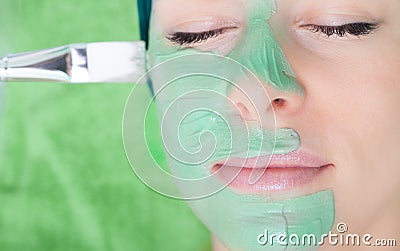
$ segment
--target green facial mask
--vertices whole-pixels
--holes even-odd
[[[275,128],[275,118],[273,112],[264,112],[270,101],[265,85],[283,92],[295,92],[302,96],[303,90],[296,81],[293,72],[273,34],[268,22],[275,9],[275,2],[265,0],[243,1],[247,19],[246,30],[230,52],[224,57],[215,52],[203,52],[194,48],[186,48],[169,42],[156,15],[152,18],[148,59],[150,71],[149,76],[152,82],[168,166],[172,174],[178,177],[176,184],[183,198],[193,199],[189,203],[196,214],[212,232],[231,250],[292,250],[305,248],[304,246],[260,245],[258,237],[267,230],[269,234],[296,234],[300,236],[304,234],[313,234],[318,238],[330,230],[334,221],[334,200],[332,191],[317,191],[313,194],[302,197],[273,200],[267,195],[247,194],[240,194],[229,188],[224,188],[229,182],[223,182],[214,175],[211,169],[214,165],[231,159],[242,160],[245,166],[245,159],[264,156],[254,164],[255,170],[260,170],[268,164],[268,159],[274,154],[285,154],[298,149],[301,143],[299,135],[291,128]],[[234,93],[241,95],[250,106],[253,113],[257,115],[255,119],[247,120],[233,97]],[[262,174],[256,171],[248,182],[256,181]],[[236,174],[228,177],[229,181],[235,178]],[[158,6],[156,0],[152,6]]]

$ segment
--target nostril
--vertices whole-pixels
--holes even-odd
[[[273,108],[280,108],[278,109],[284,108],[286,104],[286,100],[282,98],[277,98],[273,100],[272,103]]]
[[[242,117],[247,118],[249,115],[249,111],[246,106],[242,103],[237,103],[236,105],[240,112],[242,116]]]

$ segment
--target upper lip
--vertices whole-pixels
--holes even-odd
[[[295,168],[305,167],[303,168],[312,167],[322,167],[327,166],[332,164],[322,159],[315,154],[311,152],[304,149],[300,149],[286,154],[277,154],[261,156],[249,158],[238,158],[232,157],[216,162],[212,167],[218,167],[225,166],[229,167],[250,168],[287,168],[291,167],[292,168],[297,167]]]

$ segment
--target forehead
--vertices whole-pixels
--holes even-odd
[[[156,6],[161,7],[164,9],[182,9],[182,7],[191,9],[192,10],[199,10],[199,8],[203,9],[211,9],[216,7],[220,7],[229,8],[233,5],[235,5],[239,4],[240,5],[247,1],[245,0],[153,0],[153,2]],[[269,0],[264,0],[267,1]]]
[[[163,23],[168,25],[168,23],[176,23],[182,20],[186,20],[188,21],[197,19],[206,15],[212,16],[216,16],[237,15],[243,11],[243,7],[247,1],[245,0],[153,0],[153,7],[154,15]]]
[[[308,18],[323,16],[325,22],[330,18],[334,19],[339,15],[343,18],[349,17],[350,20],[356,17],[371,17],[371,19],[382,19],[388,16],[400,17],[397,13],[400,13],[400,0],[153,0],[153,15],[164,25],[168,27],[174,25],[178,25],[186,22],[203,20],[207,22],[207,18],[213,19],[223,18],[240,20],[243,16],[247,7],[268,2],[276,2],[277,8],[277,15],[289,17],[295,19],[307,17]]]
[[[280,10],[298,10],[317,11],[321,9],[330,10],[333,12],[349,11],[348,12],[361,9],[370,12],[375,12],[380,11],[382,15],[382,9],[386,8],[399,8],[400,4],[400,0],[153,0],[155,15],[168,15],[168,19],[172,19],[175,17],[184,17],[189,19],[193,16],[205,14],[212,15],[227,13],[234,13],[243,10],[243,7],[258,2],[276,2]]]

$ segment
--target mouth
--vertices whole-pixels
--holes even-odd
[[[247,159],[239,158],[230,158],[226,160],[217,162],[212,166],[211,171],[221,181],[229,187],[240,192],[253,193],[267,193],[300,189],[313,186],[330,170],[334,170],[334,165],[305,150],[298,150],[293,152],[285,154],[279,154],[268,156],[261,156]]]

